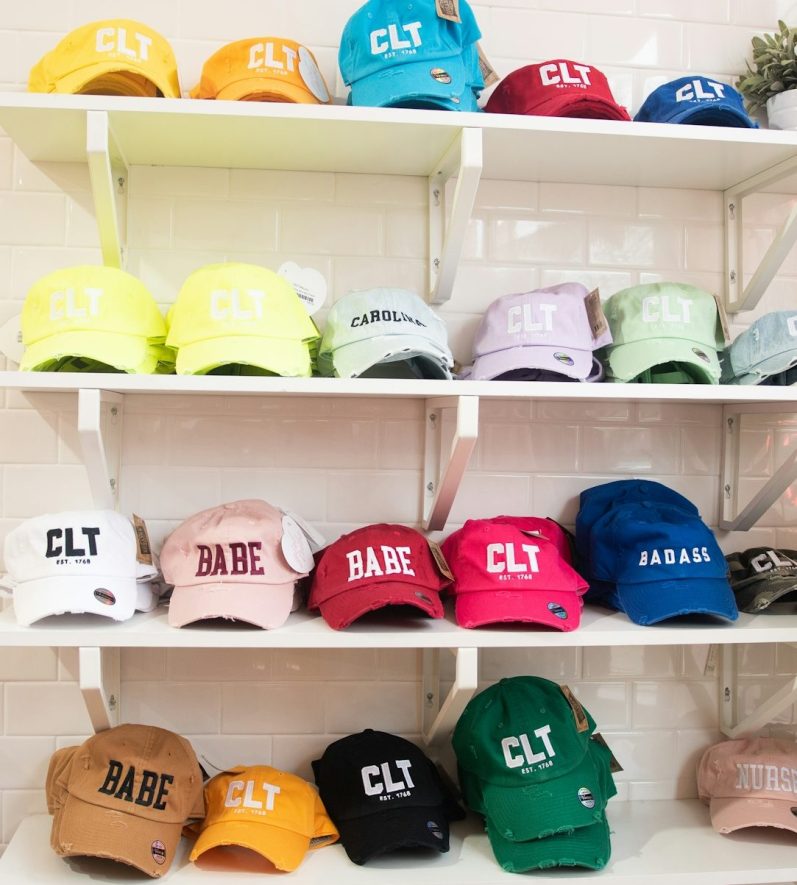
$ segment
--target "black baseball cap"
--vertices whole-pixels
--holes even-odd
[[[321,758],[312,762],[315,780],[326,809],[339,831],[341,841],[350,859],[361,865],[373,857],[399,849],[430,848],[442,852],[449,851],[449,822],[465,816],[431,760],[412,742],[393,734],[368,729],[338,740],[328,746]]]
[[[739,610],[750,613],[759,613],[765,610],[773,614],[797,614],[797,551],[779,548],[757,547],[726,555],[730,573],[730,581]]]

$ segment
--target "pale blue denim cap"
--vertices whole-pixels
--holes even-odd
[[[762,383],[771,376],[784,372],[797,364],[797,311],[785,310],[768,313],[759,318],[747,329],[741,333],[723,353],[722,362],[722,384],[754,385]]]

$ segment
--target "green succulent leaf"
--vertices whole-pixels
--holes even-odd
[[[739,77],[735,85],[745,98],[749,109],[753,111],[763,109],[768,99],[786,90],[797,88],[797,28],[792,28],[782,20],[777,20],[777,32],[753,36],[751,40],[752,52],[752,65],[749,59],[745,60],[746,73]]]

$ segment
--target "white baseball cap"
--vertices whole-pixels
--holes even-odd
[[[367,373],[369,377],[408,377],[450,379],[453,358],[447,342],[447,334],[443,322],[417,294],[407,290],[391,288],[377,288],[351,292],[336,302],[330,310],[319,350],[318,367],[322,376],[357,377]]]
[[[135,529],[128,518],[112,510],[81,510],[42,515],[23,522],[5,538],[4,557],[7,573],[1,584],[12,591],[17,622],[27,626],[47,616],[69,613],[90,613],[121,621],[129,619],[137,611],[151,611],[159,600],[157,589],[149,582],[157,576],[158,568],[138,562]]]

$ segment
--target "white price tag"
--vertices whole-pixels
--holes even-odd
[[[295,571],[301,573],[309,573],[314,567],[313,555],[306,537],[299,526],[291,517],[284,515],[282,519],[283,533],[281,541],[282,551],[289,566]]]
[[[302,268],[294,262],[284,262],[276,272],[288,281],[294,288],[310,316],[314,315],[325,303],[327,296],[327,283],[323,275],[317,270],[310,268]]]
[[[12,317],[4,324],[0,328],[0,352],[10,360],[18,364],[21,362],[24,351],[21,328],[21,315],[17,315]]]

